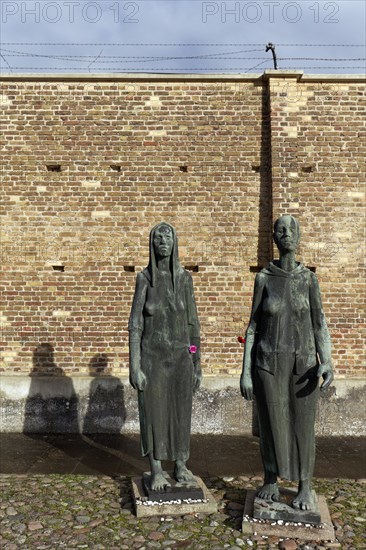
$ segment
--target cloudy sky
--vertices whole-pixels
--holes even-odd
[[[273,68],[272,52],[264,49],[269,42],[274,44],[279,69],[299,69],[309,73],[365,73],[366,3],[362,0],[300,0],[212,1],[190,0],[139,0],[133,1],[111,0],[1,0],[1,47],[0,64],[2,72],[78,72],[103,73],[107,72],[224,73],[261,73],[265,69]]]

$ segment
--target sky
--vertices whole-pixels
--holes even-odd
[[[1,37],[0,68],[3,73],[213,73],[261,73],[266,69],[274,69],[272,50],[266,51],[266,44],[273,43],[279,69],[297,69],[309,74],[365,74],[366,4],[365,0],[300,0],[212,1],[190,0],[136,0],[132,1],[112,0],[0,0],[1,18]]]

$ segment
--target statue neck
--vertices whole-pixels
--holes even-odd
[[[158,270],[162,272],[169,272],[170,270],[170,257],[168,256],[169,257],[157,258],[156,263]]]
[[[296,260],[295,257],[295,252],[293,251],[288,251],[284,252],[280,252],[279,265],[280,268],[285,271],[289,272],[296,268],[297,266]]]

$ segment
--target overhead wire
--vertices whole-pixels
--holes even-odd
[[[135,60],[158,61],[188,59],[238,59],[237,57],[223,57],[221,56],[234,54],[247,53],[253,51],[264,51],[261,49],[257,49],[253,50],[243,50],[236,52],[226,52],[210,54],[205,54],[193,56],[112,56],[106,55],[98,57],[101,59],[118,59]],[[94,58],[94,55],[54,55],[38,54],[27,52],[18,52],[14,50],[0,49],[2,51],[9,57],[31,57],[46,58],[64,60],[80,60]],[[264,58],[246,57],[241,57],[240,59],[262,59]],[[135,61],[127,61],[131,63]]]
[[[144,71],[139,68],[129,68],[129,72],[148,72],[159,73],[162,71],[168,71],[168,74],[174,72],[179,73],[183,71],[187,71],[191,72],[196,71],[223,71],[227,72],[232,71],[249,71],[263,64],[267,61],[270,63],[270,60],[266,60],[251,68],[241,67],[213,67],[209,68],[205,67],[175,68],[170,67],[160,68],[148,68],[144,67]],[[305,66],[291,67],[280,67],[284,70],[291,69],[295,70],[312,69],[364,69],[364,66],[323,66],[303,67]],[[65,71],[70,70],[70,67],[13,67],[13,69],[22,70],[38,70],[45,69],[50,70]],[[103,67],[101,68],[93,68],[94,71],[103,71],[124,72],[124,70],[113,67]],[[73,70],[86,70],[89,68],[84,66],[85,67],[72,67]]]
[[[106,43],[60,42],[3,42],[3,45],[14,45],[52,46],[181,46],[195,47],[200,46],[234,46],[238,47],[247,46],[254,46],[263,47],[263,43]],[[302,44],[276,44],[277,46],[286,47],[365,47],[365,44]]]
[[[10,65],[7,60],[1,52],[0,51],[0,56],[4,61],[11,72],[13,72],[13,70],[11,66]]]
[[[263,44],[225,43],[155,43],[71,43],[4,42],[3,45],[22,46],[104,46],[187,46],[246,47],[262,46],[261,48],[243,49],[231,51],[208,53],[201,53],[197,55],[130,55],[102,55],[103,47],[98,54],[79,55],[75,54],[45,54],[32,51],[22,51],[6,48],[0,48],[0,56],[9,70],[48,71],[52,70],[61,71],[77,70],[82,71],[90,70],[93,65],[93,71],[146,72],[171,72],[178,73],[184,71],[223,71],[227,72],[238,71],[251,71],[267,62],[271,64],[269,57],[256,56],[246,57],[241,54],[263,51]],[[283,66],[279,69],[335,69],[339,70],[350,69],[365,69],[365,66],[334,66],[335,63],[349,63],[357,61],[366,61],[366,57],[277,57],[280,62],[287,62],[287,66]],[[159,67],[158,64],[163,61],[167,62],[180,60],[233,61],[261,61],[251,67]],[[37,67],[17,66],[11,66],[6,58],[40,59],[56,61],[65,61],[69,63],[84,63],[83,67],[50,67],[42,64]],[[360,44],[277,44],[282,47],[350,47],[357,48],[365,46]],[[330,66],[314,66],[290,67],[291,62],[297,62],[316,61],[322,62],[327,61],[334,64]],[[152,63],[157,66],[145,67]]]
[[[193,56],[118,56],[100,55],[99,59],[109,59],[128,60],[124,62],[134,62],[135,60],[152,61],[195,59],[225,59],[229,60],[242,59],[268,59],[261,57],[221,57],[227,55],[246,53],[246,51],[241,50],[237,52],[226,52]],[[68,55],[56,55],[36,54],[28,52],[18,52],[14,50],[2,49],[0,47],[0,52],[4,53],[8,57],[33,57],[66,60],[75,61],[73,60],[94,59],[96,55],[76,55],[72,54]],[[335,58],[313,57],[280,57],[277,59],[286,60],[302,60],[325,61],[361,61],[366,59],[365,57],[351,58]],[[251,51],[263,51],[258,49],[257,49]]]

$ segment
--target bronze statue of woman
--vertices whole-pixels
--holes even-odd
[[[314,427],[318,393],[319,378],[324,378],[320,390],[327,388],[333,379],[330,338],[323,311],[318,283],[315,274],[294,258],[299,241],[300,231],[298,222],[293,216],[283,215],[275,221],[273,238],[279,250],[280,259],[272,262],[256,276],[251,316],[247,331],[242,373],[240,383],[242,395],[249,401],[256,395],[260,434],[260,446],[264,470],[264,484],[258,493],[259,497],[269,501],[279,501],[278,477],[299,482],[297,494],[292,504],[295,509],[312,510],[314,506],[311,487],[315,454],[315,442]]]
[[[191,275],[181,266],[178,256],[178,243],[175,229],[169,223],[159,223],[150,232],[150,257],[148,267],[137,275],[136,288],[129,322],[130,346],[130,382],[138,392],[142,455],[149,457],[151,472],[151,489],[157,491],[162,490],[170,485],[163,472],[161,460],[175,461],[174,475],[177,481],[191,481],[194,475],[187,468],[186,463],[189,457],[192,399],[193,392],[199,387],[201,379],[200,356],[200,331],[195,302]]]

